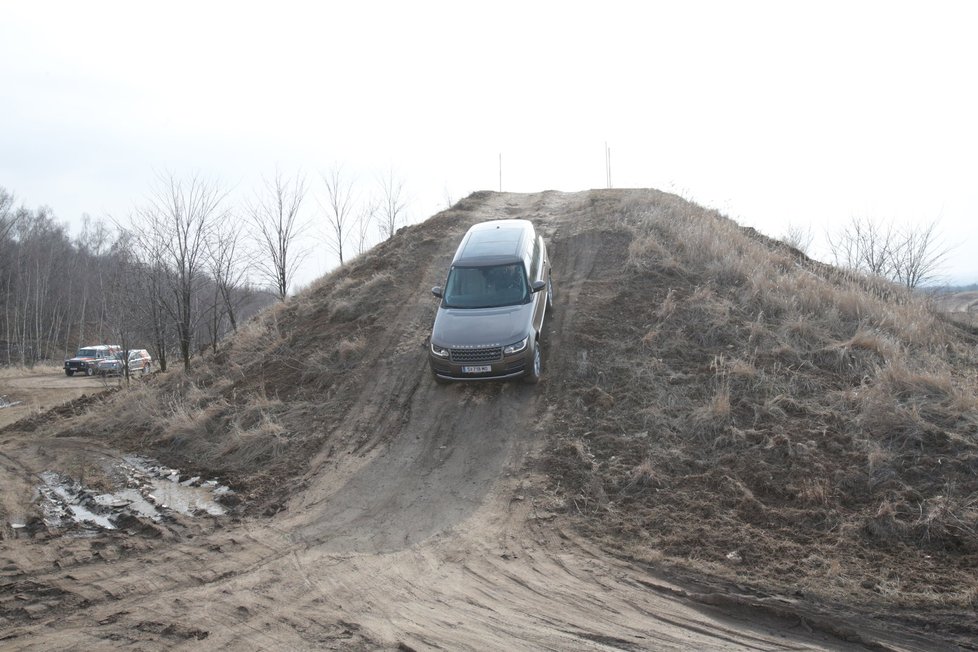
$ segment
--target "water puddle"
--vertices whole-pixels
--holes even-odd
[[[151,507],[157,510],[167,510],[190,516],[204,514],[219,516],[226,513],[225,508],[216,501],[220,496],[231,493],[230,489],[219,484],[214,480],[204,481],[198,476],[183,478],[178,470],[166,467],[146,458],[135,456],[124,457],[124,467],[130,480],[128,489],[112,494],[121,500],[131,499],[135,509],[146,511]]]
[[[75,522],[84,527],[94,527],[111,530],[116,528],[107,515],[99,512],[92,498],[79,483],[53,472],[42,472],[40,476],[42,483],[37,488],[42,501],[43,521],[48,528],[59,528]]]
[[[178,470],[167,467],[147,458],[136,456],[128,456],[111,463],[107,469],[111,477],[120,478],[119,488],[109,492],[100,492],[84,486],[73,479],[54,472],[41,472],[37,491],[44,524],[48,529],[79,528],[83,530],[111,530],[128,527],[133,517],[145,521],[160,522],[173,513],[191,517],[204,515],[219,516],[226,514],[226,508],[217,501],[220,497],[234,492],[214,480],[203,481],[200,477],[183,477]]]
[[[22,403],[22,401],[14,401],[10,399],[6,396],[0,395],[0,409],[11,407],[13,407]]]

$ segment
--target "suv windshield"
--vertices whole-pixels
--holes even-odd
[[[489,308],[522,304],[532,300],[522,263],[512,263],[503,265],[480,267],[452,267],[449,273],[444,294],[444,305],[448,308]]]
[[[92,348],[83,348],[78,350],[76,357],[97,357],[99,350]]]

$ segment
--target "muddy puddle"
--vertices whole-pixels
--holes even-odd
[[[36,488],[37,500],[44,526],[50,530],[70,530],[80,533],[132,528],[135,524],[149,522],[159,523],[174,513],[189,517],[225,515],[226,511],[219,499],[234,492],[214,480],[204,480],[198,476],[188,477],[173,469],[147,458],[135,456],[127,456],[107,464],[106,473],[117,487],[110,491],[95,489],[67,476],[53,472],[43,472],[39,474],[40,481]],[[10,523],[13,528],[24,527],[23,523]]]
[[[8,397],[0,394],[0,409],[11,407],[13,407],[22,403],[21,401],[13,401]]]

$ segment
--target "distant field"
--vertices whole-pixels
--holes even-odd
[[[936,306],[939,311],[947,313],[953,321],[978,327],[978,291],[965,291],[936,296],[935,301]]]

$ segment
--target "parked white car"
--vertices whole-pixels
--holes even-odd
[[[152,358],[146,349],[130,349],[128,357],[128,366],[130,375],[144,375],[152,372]],[[104,375],[121,375],[124,371],[123,362],[124,352],[121,351],[112,357],[99,360],[97,366],[97,373]]]

